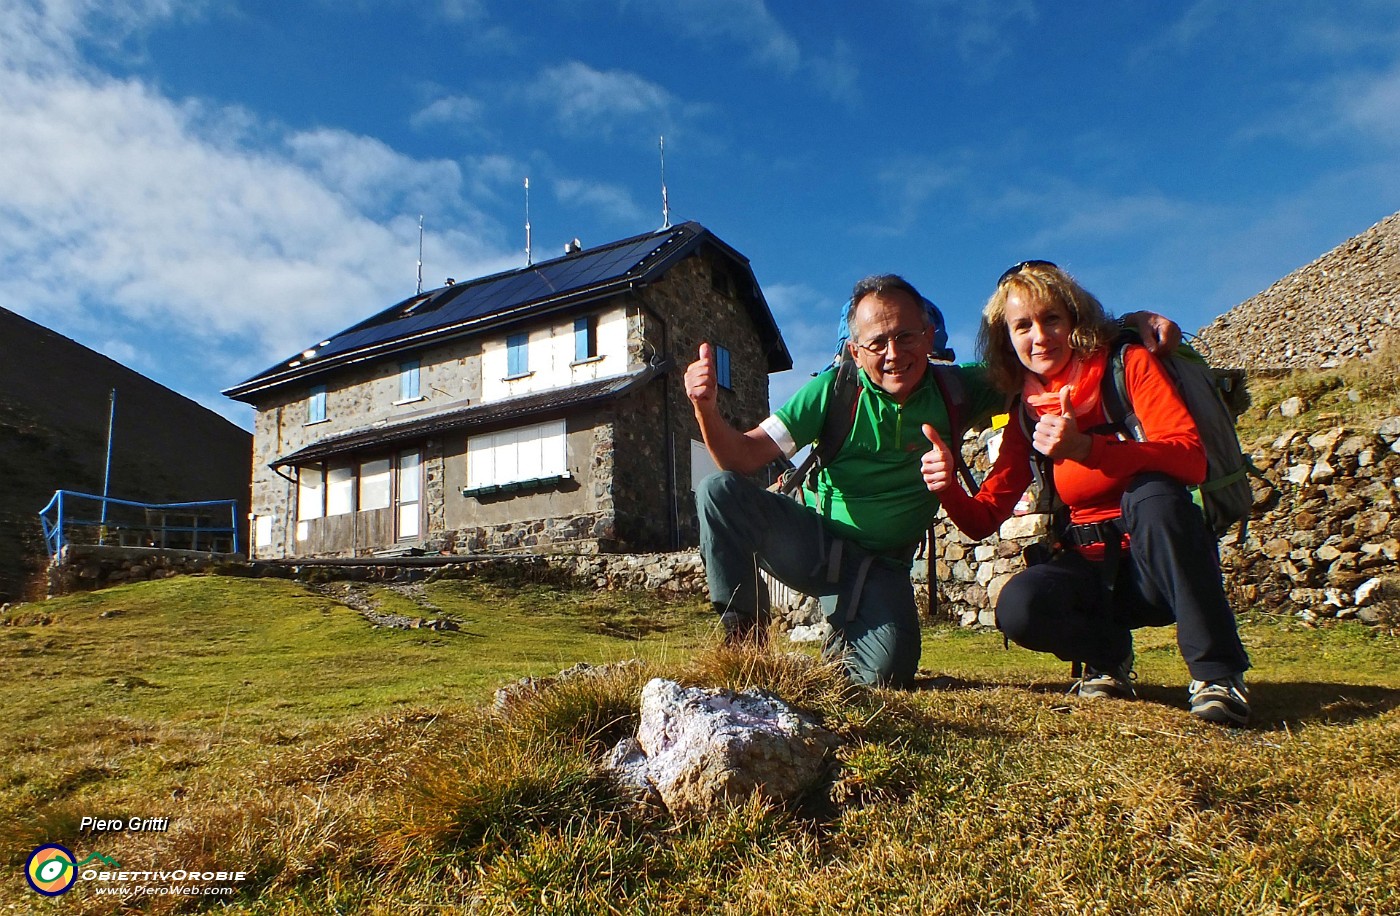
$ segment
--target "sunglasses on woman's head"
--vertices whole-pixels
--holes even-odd
[[[1025,268],[1032,267],[1041,267],[1045,268],[1058,269],[1058,267],[1055,263],[1045,260],[1033,260],[1022,261],[1014,265],[1005,271],[999,278],[996,285],[999,286],[1009,278],[1018,273]]]

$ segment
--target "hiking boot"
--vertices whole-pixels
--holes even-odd
[[[1226,725],[1243,726],[1249,722],[1250,710],[1247,691],[1242,673],[1227,678],[1210,681],[1193,680],[1189,687],[1190,713],[1202,719]]]
[[[1129,656],[1121,663],[1111,669],[1101,669],[1085,664],[1082,677],[1070,690],[1082,698],[1098,699],[1099,698],[1134,699],[1136,694],[1133,682],[1137,677],[1133,670],[1134,656],[1130,651]]]
[[[720,620],[725,632],[724,643],[728,646],[737,648],[743,646],[761,647],[767,643],[767,625],[761,625],[757,618],[732,610],[720,614]]]

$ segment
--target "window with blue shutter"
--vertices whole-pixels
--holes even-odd
[[[730,353],[727,348],[720,346],[714,346],[717,382],[721,387],[732,390],[730,367]]]
[[[311,387],[308,402],[307,423],[315,423],[325,421],[327,417],[327,388],[323,385]]]
[[[575,356],[575,362],[581,362],[598,357],[597,328],[597,315],[591,315],[577,319],[574,324]]]
[[[402,361],[399,365],[399,401],[411,401],[420,399],[420,360],[415,359]]]
[[[508,377],[514,377],[523,376],[529,374],[528,359],[528,334],[521,333],[512,335],[507,338],[507,352],[508,362],[507,373]]]

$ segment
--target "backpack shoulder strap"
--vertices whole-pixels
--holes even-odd
[[[1107,363],[1101,385],[1101,398],[1109,425],[1113,429],[1125,431],[1136,441],[1145,441],[1145,433],[1132,405],[1126,381],[1125,366],[1125,349],[1130,344],[1138,342],[1138,336],[1130,331],[1119,334],[1109,346]]]
[[[858,374],[858,367],[853,357],[846,353],[837,364],[820,434],[802,463],[792,474],[787,476],[780,491],[791,496],[807,480],[815,489],[815,475],[823,468],[829,466],[844,445],[853,427],[861,389]]]
[[[949,421],[951,439],[949,443],[957,471],[970,493],[975,494],[980,487],[962,455],[961,444],[966,431],[965,420],[969,405],[967,391],[957,367],[951,364],[930,363],[929,370],[944,402]]]
[[[1051,529],[1057,538],[1061,535],[1068,522],[1067,508],[1059,497],[1054,484],[1053,462],[1031,446],[1029,452],[1033,481],[1038,497],[1035,511],[1052,516]],[[1017,422],[1027,442],[1032,442],[1036,422],[1029,408],[1019,394],[1014,396],[1009,411],[1009,422]]]

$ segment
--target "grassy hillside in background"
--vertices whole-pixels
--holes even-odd
[[[376,629],[356,612],[294,582],[204,577],[146,583],[13,608],[0,627],[0,823],[11,880],[0,882],[0,903],[16,912],[107,913],[127,911],[83,885],[51,902],[28,890],[19,876],[30,848],[58,841],[82,856],[98,850],[130,868],[232,868],[250,872],[237,897],[215,909],[242,913],[1226,913],[1400,913],[1400,647],[1393,638],[1351,623],[1322,630],[1252,611],[1241,629],[1253,659],[1257,727],[1232,731],[1194,720],[1185,710],[1185,673],[1170,630],[1140,631],[1140,702],[1084,701],[1064,695],[1068,666],[1019,649],[1005,650],[996,635],[940,627],[927,630],[919,691],[848,690],[836,673],[784,645],[762,654],[720,650],[704,602],[504,581],[446,581],[427,585],[420,598],[461,623],[460,632]],[[686,823],[630,808],[598,764],[614,741],[634,729],[639,687],[657,673],[702,686],[764,687],[812,714],[845,739],[834,785],[791,809],[739,804],[728,816]],[[520,677],[636,657],[643,662],[546,690],[499,715],[488,708],[493,688]],[[94,835],[78,829],[82,816],[171,818],[168,833]],[[197,910],[206,900],[155,896],[127,906],[150,912]],[[412,596],[381,592],[384,611],[412,611]]]
[[[1357,430],[1374,429],[1377,422],[1388,417],[1400,416],[1400,338],[1389,341],[1368,359],[1349,361],[1336,368],[1293,372],[1275,376],[1253,376],[1248,380],[1253,405],[1239,420],[1240,438],[1247,450],[1257,438],[1276,436],[1287,429],[1321,430],[1340,425]],[[1292,397],[1300,398],[1305,409],[1298,416],[1290,418],[1281,416],[1280,403]]]

